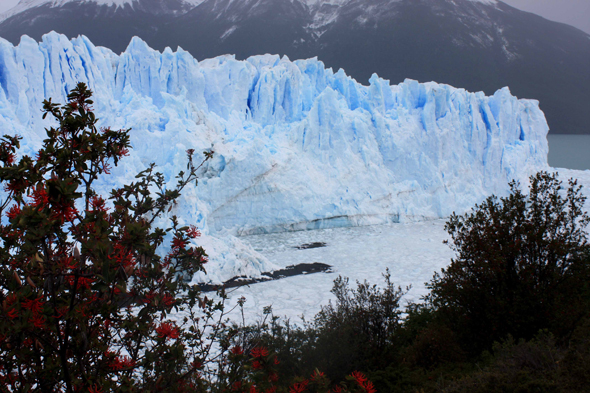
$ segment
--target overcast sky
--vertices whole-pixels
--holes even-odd
[[[502,0],[505,2],[517,8],[540,15],[548,19],[570,24],[590,34],[590,0]],[[18,0],[0,0],[0,13],[1,13],[11,8],[18,3]]]
[[[535,13],[547,19],[565,23],[572,25],[590,34],[590,0],[501,0],[506,3],[522,10]]]

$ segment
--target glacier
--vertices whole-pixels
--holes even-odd
[[[198,61],[183,49],[156,51],[136,36],[120,56],[103,47],[96,47],[84,35],[73,39],[51,32],[38,42],[24,35],[17,47],[0,38],[0,129],[3,134],[23,135],[23,153],[34,154],[41,144],[51,120],[42,118],[42,100],[49,98],[64,104],[68,91],[82,81],[94,91],[94,110],[102,125],[116,129],[131,128],[132,150],[110,176],[100,179],[97,189],[105,194],[112,188],[129,182],[152,161],[173,185],[175,175],[186,166],[186,149],[215,151],[214,158],[202,168],[198,186],[186,190],[172,213],[178,215],[183,223],[197,225],[204,235],[199,241],[210,255],[206,274],[192,278],[196,281],[222,282],[237,275],[257,275],[276,266],[240,240],[239,235],[425,220],[445,217],[454,212],[463,212],[493,193],[504,195],[512,178],[526,185],[529,174],[548,167],[547,123],[537,101],[515,98],[506,87],[490,96],[432,82],[425,83],[409,80],[395,86],[373,74],[368,86],[361,85],[340,70],[335,72],[316,58],[295,61],[275,55],[259,55],[240,62],[230,55]]]

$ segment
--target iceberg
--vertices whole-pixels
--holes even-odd
[[[434,219],[448,216],[454,211],[462,213],[492,193],[504,195],[512,178],[526,184],[529,175],[547,167],[547,123],[537,101],[516,99],[506,87],[490,96],[432,82],[425,83],[409,80],[395,86],[373,74],[367,87],[347,76],[343,70],[333,71],[316,58],[297,60],[266,54],[239,61],[229,55],[198,61],[183,49],[156,51],[136,36],[120,56],[103,47],[96,47],[84,35],[71,40],[52,31],[37,42],[24,35],[17,47],[0,38],[0,128],[3,134],[22,134],[24,153],[33,154],[39,147],[52,120],[41,118],[42,100],[52,97],[54,102],[65,102],[68,91],[82,81],[94,91],[94,110],[102,126],[118,129],[131,128],[132,151],[108,177],[99,180],[98,189],[104,193],[131,180],[152,161],[172,184],[176,174],[186,166],[186,149],[215,151],[214,158],[201,169],[198,187],[187,189],[173,212],[186,223],[200,227],[206,249],[211,255],[207,275],[194,279],[220,282],[241,274],[256,275],[275,266],[235,236],[251,234]]]

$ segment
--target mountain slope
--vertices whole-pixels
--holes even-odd
[[[435,81],[489,94],[506,85],[517,97],[538,99],[553,133],[590,133],[587,118],[590,95],[590,36],[572,27],[547,20],[516,9],[496,0],[244,0],[107,0],[81,1],[31,0],[30,4],[0,23],[0,35],[16,45],[23,33],[39,40],[46,31],[55,30],[73,38],[82,33],[99,45],[108,47],[117,53],[124,51],[133,35],[139,36],[156,49],[180,46],[200,60],[231,52],[240,60],[256,54],[271,53],[297,58],[317,57],[334,70],[341,68],[364,84],[373,73],[397,83],[409,78],[421,81]]]

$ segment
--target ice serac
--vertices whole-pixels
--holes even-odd
[[[296,60],[270,55],[255,56],[240,62],[230,55],[198,61],[182,50],[153,51],[140,38],[134,38],[121,56],[92,44],[85,36],[71,40],[51,32],[38,43],[25,36],[17,47],[0,39],[0,128],[4,133],[24,135],[26,149],[30,154],[41,144],[47,122],[41,119],[42,99],[52,97],[55,102],[65,102],[67,92],[79,81],[87,83],[95,93],[95,111],[104,126],[131,128],[133,151],[99,186],[105,191],[129,181],[151,162],[155,162],[172,184],[175,174],[186,166],[185,149],[213,150],[216,157],[202,168],[198,187],[186,190],[175,212],[184,221],[202,228],[211,257],[208,280],[218,281],[242,274],[251,275],[274,267],[234,235],[369,224],[445,217],[454,211],[463,212],[492,193],[505,194],[510,179],[525,181],[531,173],[547,167],[547,122],[536,101],[518,100],[505,87],[489,97],[436,83],[421,84],[410,79],[396,86],[374,75],[365,87],[340,70],[335,73],[316,59]]]

